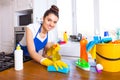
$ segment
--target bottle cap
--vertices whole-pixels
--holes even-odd
[[[19,44],[18,44],[16,48],[16,50],[21,50],[21,48]]]
[[[104,32],[104,37],[109,36],[109,32],[107,31]]]

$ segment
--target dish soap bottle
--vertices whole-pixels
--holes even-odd
[[[20,46],[19,44],[18,44],[15,51],[14,52],[14,62],[15,66],[14,64],[15,70],[22,70],[23,68],[23,51]]]

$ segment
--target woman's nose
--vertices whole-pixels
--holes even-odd
[[[50,24],[53,28],[55,26],[54,22],[51,22]]]

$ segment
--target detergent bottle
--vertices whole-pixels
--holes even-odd
[[[22,70],[23,68],[23,51],[20,46],[19,44],[18,44],[15,51],[14,52],[14,62],[15,66],[14,64],[15,70]]]
[[[80,57],[76,63],[75,61],[76,66],[84,70],[89,71],[90,71],[90,65],[88,61],[88,56],[86,48],[86,46],[88,42],[86,38],[85,37],[81,37],[83,38],[80,40]]]
[[[66,42],[68,42],[68,36],[66,30],[63,35],[63,40]]]
[[[90,71],[90,65],[88,61],[87,47],[88,42],[86,38],[85,37],[82,37],[81,41],[80,39],[80,58],[77,58],[79,59],[75,62],[76,66],[84,70],[89,71]]]
[[[84,36],[80,41],[80,58],[86,61],[87,63],[88,61],[88,56],[86,48],[86,46],[88,42],[86,38]]]

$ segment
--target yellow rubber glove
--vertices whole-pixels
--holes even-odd
[[[53,65],[53,61],[47,58],[43,58],[40,62],[42,65],[46,66]]]
[[[58,61],[53,62],[53,64],[57,71],[58,71],[58,68],[63,69],[64,68],[68,68],[68,65],[64,62],[60,60],[56,60]]]

